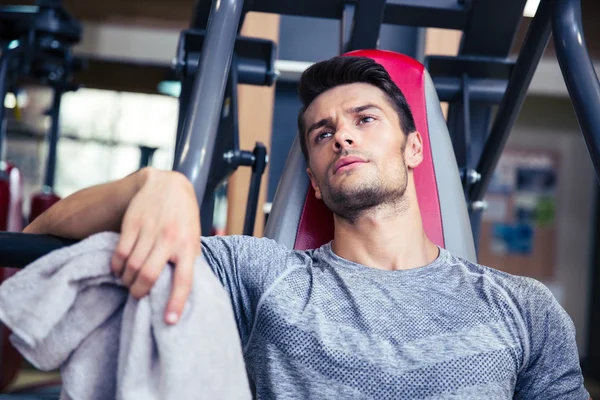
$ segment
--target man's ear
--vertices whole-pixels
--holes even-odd
[[[312,172],[309,166],[306,170],[311,182],[311,184],[315,192],[315,197],[320,200],[322,200],[322,196],[320,190],[320,189]]]
[[[413,169],[420,165],[423,160],[423,140],[421,135],[419,131],[414,131],[405,138],[406,142],[404,154],[406,166]]]

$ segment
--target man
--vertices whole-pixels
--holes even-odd
[[[201,253],[230,294],[249,374],[257,398],[339,398],[534,399],[588,399],[580,370],[573,323],[546,288],[532,279],[516,277],[459,259],[432,243],[424,233],[412,174],[423,158],[423,143],[403,94],[380,65],[367,58],[337,57],[315,65],[304,73],[298,90],[304,106],[297,117],[302,148],[309,165],[307,171],[316,194],[334,213],[335,237],[332,242],[312,251],[292,251],[270,240],[240,236],[203,238],[200,250],[197,202],[189,182],[177,173],[146,169],[116,182],[89,188],[66,198],[33,223],[26,231],[81,238],[104,230],[120,230],[121,238],[111,266],[137,298],[146,294],[168,260],[176,265],[172,297],[164,318],[175,324],[187,298],[194,257]]]

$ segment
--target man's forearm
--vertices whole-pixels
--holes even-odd
[[[50,234],[73,239],[82,239],[96,233],[107,231],[119,232],[123,216],[129,204],[151,171],[145,168],[120,180],[99,185],[84,189],[75,193],[60,201],[25,228],[24,233]]]

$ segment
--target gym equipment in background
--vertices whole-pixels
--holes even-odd
[[[144,146],[146,145],[141,145],[139,146],[140,152],[140,159],[139,168],[141,169],[145,167],[147,167],[151,165],[154,154],[158,148],[154,147]]]
[[[221,81],[208,82],[199,74],[202,62],[206,63],[204,50],[208,39],[207,31],[196,24],[202,19],[193,18],[191,29],[181,32],[175,67],[176,73],[181,82],[180,107],[174,162],[174,166],[179,165],[192,169],[194,174],[205,175],[206,183],[201,191],[196,192],[200,202],[201,230],[207,234],[214,234],[213,219],[215,207],[215,191],[241,166],[252,167],[252,172],[243,231],[245,235],[253,235],[261,181],[268,160],[265,144],[257,142],[253,151],[239,150],[238,105],[237,83],[263,86],[271,86],[276,78],[275,66],[276,44],[268,40],[233,35],[232,53],[224,63],[220,60],[217,64],[228,70]],[[194,96],[194,90],[205,90],[193,88],[198,83],[206,85],[209,92],[216,89],[224,91],[218,103],[211,104],[211,109],[201,115],[187,112],[197,107],[200,101],[206,102],[204,97]],[[191,138],[184,133],[190,129],[203,129],[196,124],[207,124],[216,129],[215,137],[207,136],[202,149],[190,148],[184,156],[184,142]],[[206,154],[199,158],[201,165],[188,164],[184,157],[199,150]],[[215,48],[219,53],[223,50]]]
[[[68,81],[74,68],[79,68],[82,64],[71,56],[71,47],[81,40],[81,28],[78,22],[64,9],[59,1],[41,0],[34,7],[0,7],[0,44],[2,51],[0,59],[0,143],[0,231],[20,232],[23,227],[23,213],[22,208],[23,192],[20,170],[5,159],[6,134],[7,124],[5,113],[4,100],[10,89],[14,91],[20,82],[32,81],[37,83],[53,85],[62,89]],[[5,388],[14,378],[21,364],[21,357],[8,340],[10,332],[2,325],[1,336],[0,389]],[[3,267],[0,277],[0,282],[14,274],[17,270]],[[56,115],[60,103],[56,103]],[[49,197],[39,200],[54,200]],[[54,159],[56,141],[54,140]]]
[[[48,148],[45,172],[44,181],[41,191],[32,196],[30,206],[29,223],[36,219],[36,218],[62,199],[54,191],[57,157],[57,148],[59,137],[60,109],[61,99],[63,94],[66,90],[75,91],[80,87],[72,84],[68,85],[61,82],[54,83],[54,93],[52,105],[47,114],[51,117],[50,131],[48,135]]]

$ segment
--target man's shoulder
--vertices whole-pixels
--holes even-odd
[[[257,237],[245,235],[225,235],[223,236],[207,236],[201,238],[202,248],[204,254],[209,253],[216,256],[218,255],[222,256],[226,255],[230,258],[235,258],[241,261],[246,261],[279,262],[286,260],[298,259],[302,262],[306,262],[311,258],[313,250],[301,251],[292,249],[272,239],[264,237]]]
[[[259,237],[244,235],[216,235],[212,236],[201,236],[201,243],[206,246],[216,246],[254,248],[259,248],[272,249],[280,251],[290,251],[288,248],[272,239],[264,237]]]
[[[473,262],[450,254],[449,259],[451,263],[462,267],[463,272],[477,279],[482,286],[489,286],[500,292],[505,298],[516,305],[522,311],[529,311],[532,307],[538,310],[540,306],[549,306],[556,302],[555,297],[546,285],[534,278],[507,273],[499,269],[500,266],[489,266]]]

